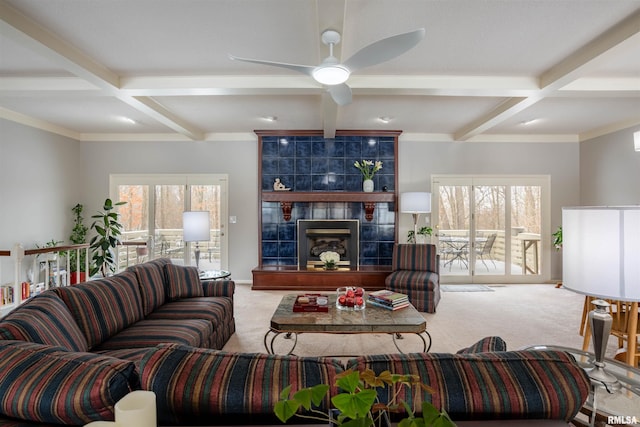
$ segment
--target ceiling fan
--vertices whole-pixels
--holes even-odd
[[[317,82],[327,86],[332,99],[339,105],[346,105],[352,102],[352,95],[351,88],[345,83],[351,74],[360,69],[390,60],[404,53],[414,47],[424,38],[425,28],[416,30],[382,39],[362,48],[341,64],[333,54],[333,47],[341,41],[341,35],[335,30],[324,30],[321,39],[324,44],[329,46],[329,55],[318,66],[313,66],[293,64],[238,57],[230,54],[229,59],[290,69],[313,77]]]

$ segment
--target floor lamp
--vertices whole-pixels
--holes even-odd
[[[609,304],[605,299],[624,301],[640,301],[640,264],[637,259],[640,252],[640,205],[627,207],[585,207],[563,208],[562,218],[563,234],[563,287],[579,293],[600,298],[592,302],[596,307],[589,315],[595,358],[594,366],[588,372],[593,385],[597,387],[604,387],[610,394],[620,388],[618,380],[606,370],[604,358],[612,324],[612,318],[607,309]],[[629,346],[637,344],[628,342]]]
[[[414,229],[414,243],[417,243],[418,228],[417,226],[418,218],[421,213],[431,213],[431,193],[425,192],[408,192],[406,193],[401,193],[400,198],[400,211],[403,213],[410,213],[413,215]]]
[[[185,211],[183,214],[183,238],[185,242],[195,242],[196,246],[194,252],[195,256],[196,266],[199,272],[199,260],[200,256],[199,241],[210,241],[210,236],[209,211]]]

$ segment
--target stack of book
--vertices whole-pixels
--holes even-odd
[[[391,310],[397,310],[409,306],[409,301],[407,295],[389,290],[380,290],[378,291],[370,292],[368,295],[368,303],[380,307]]]

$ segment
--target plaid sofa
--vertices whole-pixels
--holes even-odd
[[[235,331],[233,308],[234,281],[226,280],[201,282],[196,268],[175,265],[168,259],[158,259],[131,267],[122,273],[72,286],[52,289],[32,298],[0,320],[0,426],[12,419],[66,425],[84,425],[92,420],[113,419],[113,405],[130,391],[139,389],[138,364],[147,351],[162,343],[170,343],[199,348],[221,349]]]

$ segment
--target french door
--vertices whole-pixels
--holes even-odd
[[[550,252],[544,249],[549,247],[549,178],[545,176],[458,176],[438,175],[432,177],[432,223],[440,257],[440,272],[443,282],[452,283],[538,283],[550,277]]]
[[[210,216],[210,240],[205,242],[199,242],[201,270],[219,270],[228,268],[227,233],[227,196],[228,179],[226,174],[204,175],[125,175],[119,174],[110,176],[111,199],[128,202],[118,209],[120,220],[124,227],[123,242],[130,242],[130,246],[125,245],[120,255],[121,263],[131,263],[131,256],[137,262],[160,257],[167,257],[177,264],[192,265],[194,248],[190,242],[184,242],[183,235],[182,215],[184,211],[208,211]],[[135,246],[135,242],[147,242],[147,247]]]

